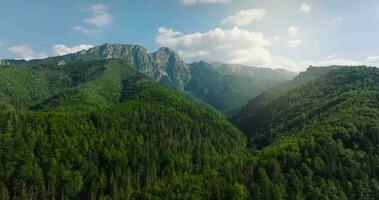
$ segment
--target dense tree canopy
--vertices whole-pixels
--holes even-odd
[[[377,142],[379,122],[379,70],[375,68],[361,67],[346,67],[339,69],[333,70],[325,75],[308,82],[266,103],[259,103],[259,99],[244,107],[250,111],[243,110],[233,119],[247,134],[249,138],[249,145],[252,149],[250,161],[257,170],[249,169],[258,172],[247,185],[252,186],[251,190],[258,194],[257,199],[267,199],[265,195],[271,195],[271,199],[337,199],[377,199],[379,194],[379,164],[379,146]],[[265,190],[274,192],[266,194]],[[260,99],[266,99],[263,95]],[[273,196],[277,194],[279,198]]]
[[[366,67],[347,67],[311,68],[290,82],[274,88],[252,100],[231,120],[244,134],[213,109],[179,92],[167,88],[136,71],[127,61],[110,59],[104,60],[69,62],[62,64],[41,63],[31,66],[0,66],[0,199],[236,199],[378,199],[379,192],[379,69]],[[205,98],[211,94],[217,96],[222,105],[234,105],[234,101],[241,101],[235,96],[240,92],[221,93],[227,82],[238,82],[233,75],[221,75],[215,69],[202,66],[192,69],[215,74],[209,78],[201,76],[191,87]],[[246,78],[246,82],[255,86],[253,79]],[[240,90],[251,92],[247,87]]]
[[[133,86],[128,87],[130,93],[125,96],[125,102],[117,105],[88,112],[81,111],[75,112],[5,112],[0,115],[0,189],[0,194],[5,200],[9,197],[40,199],[94,199],[98,198],[111,199],[199,199],[215,197],[226,199],[228,195],[246,195],[244,186],[239,183],[241,176],[233,172],[241,171],[245,145],[245,137],[221,116],[207,106],[196,103],[185,97],[148,81],[144,82],[137,78]]]

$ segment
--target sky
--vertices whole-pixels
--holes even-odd
[[[379,0],[211,0],[120,0],[104,1],[82,0],[0,0],[0,58],[33,59],[67,54],[107,43],[137,44],[145,47],[152,52],[163,46],[173,49],[187,62],[199,61],[235,63],[261,67],[283,68],[293,71],[303,71],[310,65],[318,66],[335,65],[364,65],[379,66]]]

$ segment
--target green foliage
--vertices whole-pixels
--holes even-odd
[[[239,182],[242,178],[234,171],[239,171],[242,165],[241,155],[245,153],[245,139],[241,133],[216,112],[204,105],[194,102],[188,98],[147,80],[141,76],[128,80],[126,89],[127,93],[123,95],[122,103],[92,112],[12,112],[0,114],[0,193],[3,197],[42,199],[92,199],[97,198],[102,199],[211,199],[215,197],[225,199],[229,195],[228,191],[233,191],[233,198],[238,199],[246,198],[246,190]],[[228,186],[230,181],[237,184]]]
[[[379,197],[377,192],[379,175],[379,147],[377,142],[379,114],[379,70],[375,68],[363,67],[344,67],[339,69],[332,70],[318,78],[309,81],[267,102],[258,102],[262,99],[268,99],[264,95],[252,102],[234,118],[238,126],[245,130],[249,138],[249,144],[253,149],[250,158],[253,164],[245,174],[257,173],[256,180],[252,179],[248,184],[254,185],[251,190],[259,195],[259,199],[273,199],[273,196],[268,197],[266,191],[278,191],[277,199],[375,199]]]

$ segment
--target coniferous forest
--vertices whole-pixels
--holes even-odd
[[[102,54],[93,49],[83,53],[38,60],[26,61],[4,60],[0,68],[0,199],[151,199],[223,199],[227,200],[262,199],[379,199],[379,69],[365,66],[348,66],[310,67],[289,81],[290,73],[275,83],[267,81],[274,77],[277,81],[278,72],[268,71],[263,79],[235,73],[233,66],[216,66],[209,63],[196,63],[189,65],[175,59],[176,55],[130,55],[120,59],[115,56],[104,58],[97,56]],[[234,72],[225,72],[232,67]]]

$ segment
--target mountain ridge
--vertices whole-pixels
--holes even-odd
[[[250,68],[247,66],[239,67],[244,71],[237,71],[235,65],[222,64],[222,71],[219,66],[208,64],[199,66],[213,69],[204,69],[200,70],[197,64],[206,62],[192,63],[188,64],[184,62],[176,52],[166,47],[161,47],[157,51],[150,53],[143,46],[137,45],[114,44],[108,43],[103,45],[80,51],[76,53],[59,56],[27,61],[23,60],[3,60],[2,63],[7,65],[26,66],[50,65],[62,66],[67,65],[73,62],[82,62],[96,60],[120,59],[125,61],[136,70],[167,86],[189,94],[199,100],[209,104],[224,114],[231,115],[249,100],[269,88],[287,81],[294,77],[295,73],[287,71],[264,68]],[[207,79],[220,80],[216,85],[209,82]],[[207,74],[198,74],[202,71],[212,71],[215,73]],[[228,96],[240,97],[242,98],[230,99]],[[215,96],[206,93],[212,90]],[[190,88],[194,85],[197,88]],[[220,102],[220,100],[225,101],[225,103]]]
[[[6,65],[25,65],[32,66],[49,63],[52,64],[64,65],[69,62],[78,61],[98,60],[109,59],[120,59],[127,60],[135,69],[152,77],[159,82],[166,82],[169,86],[182,88],[190,79],[190,75],[188,72],[188,65],[179,59],[175,52],[165,50],[167,49],[161,48],[153,53],[148,53],[147,49],[139,45],[114,44],[108,43],[103,45],[94,47],[87,50],[83,50],[75,53],[43,59],[37,59],[28,61],[22,60],[2,60],[2,63]]]

